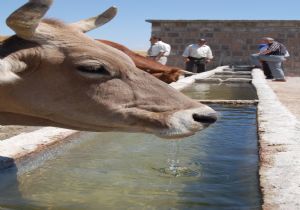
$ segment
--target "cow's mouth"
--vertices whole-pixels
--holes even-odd
[[[162,129],[157,132],[153,133],[159,137],[169,139],[175,139],[187,137],[195,134],[195,133],[200,131],[206,128],[217,120],[217,114],[215,111],[208,107],[203,107],[199,108],[180,111],[176,112],[169,117],[168,122],[168,128],[166,128]]]

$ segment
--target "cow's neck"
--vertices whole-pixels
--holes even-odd
[[[0,125],[40,125],[49,124],[38,118],[28,116],[25,114],[26,112],[23,105],[18,100],[18,95],[15,94],[16,90],[13,84],[0,84]]]
[[[7,112],[0,112],[0,125],[17,125],[36,126],[55,126],[54,123],[51,122],[46,120],[34,117],[24,115],[20,114],[11,113]]]
[[[46,120],[41,120],[41,119],[24,115],[20,113],[18,102],[13,101],[12,97],[10,95],[9,97],[10,91],[6,88],[2,86],[4,85],[0,85],[0,102],[1,100],[0,107],[0,125],[46,125],[50,124],[46,122],[43,122]]]
[[[0,84],[0,112],[11,112],[15,113],[16,112],[18,113],[19,106],[17,100],[14,100],[13,97],[13,92],[11,88],[10,88],[6,86],[11,86],[11,84]]]

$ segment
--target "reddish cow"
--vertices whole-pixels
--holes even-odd
[[[138,68],[147,72],[151,74],[161,80],[167,83],[171,83],[176,81],[178,80],[180,75],[183,75],[185,71],[179,68],[170,66],[166,66],[161,64],[160,63],[150,59],[135,52],[120,44],[111,41],[105,40],[97,40],[99,41],[106,44],[111,46],[121,51],[122,51],[130,57],[134,62],[137,67]]]

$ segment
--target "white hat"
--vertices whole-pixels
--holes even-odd
[[[262,40],[273,41],[274,41],[274,39],[270,37],[263,37]]]

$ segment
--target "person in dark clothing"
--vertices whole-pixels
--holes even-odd
[[[266,77],[266,79],[273,79],[273,76],[271,71],[266,61],[260,61],[261,67]],[[263,51],[267,50],[268,46],[268,45],[264,43],[260,43],[258,49],[259,47],[259,53],[263,52]]]
[[[265,61],[261,61],[262,67],[262,69],[266,77],[266,79],[273,79],[274,78],[270,69],[267,62]]]

